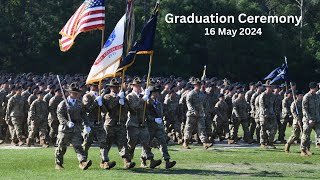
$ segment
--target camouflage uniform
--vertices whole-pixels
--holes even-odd
[[[179,118],[178,117],[179,111],[178,113],[179,103],[179,97],[177,94],[175,97],[170,94],[167,94],[164,101],[164,115],[165,113],[164,120],[165,130],[166,134],[171,133],[173,133],[174,140],[182,139],[181,126],[181,122]]]
[[[27,100],[29,105],[31,105],[33,101],[37,99],[37,96],[35,94],[31,94],[28,98]]]
[[[287,142],[287,144],[293,144],[296,139],[297,141],[300,137],[301,130],[300,129],[299,122],[302,126],[302,120],[303,116],[302,109],[302,100],[297,100],[291,104],[290,109],[293,116],[293,120],[292,133]]]
[[[238,130],[241,123],[243,129],[244,135],[244,140],[245,142],[249,142],[250,140],[249,123],[248,114],[247,115],[248,109],[247,102],[246,102],[244,97],[242,98],[238,97],[240,98],[236,98],[233,103],[232,119],[231,132],[230,131],[231,136],[230,139],[237,141],[238,139]]]
[[[66,105],[65,100],[61,101],[58,106],[57,111],[57,115],[59,122],[57,142],[58,146],[55,151],[55,160],[56,164],[62,165],[64,161],[63,162],[63,157],[67,149],[67,146],[71,143],[77,155],[78,160],[80,163],[88,161],[86,155],[81,145],[83,141],[81,133],[83,129],[83,124],[87,125],[87,120],[86,111],[80,100],[77,99],[74,105],[70,102],[70,98],[66,101],[68,101],[69,111]],[[68,120],[67,112],[69,112],[71,120],[74,124],[74,127],[70,128],[67,126]]]
[[[201,92],[197,92],[193,90],[188,93],[186,99],[188,111],[187,112],[187,116],[184,134],[184,140],[187,141],[191,140],[193,129],[197,128],[197,132],[200,139],[202,143],[208,143],[208,138],[205,129],[205,116],[204,105],[205,99],[202,93]]]
[[[6,112],[7,116],[11,119],[8,122],[9,127],[11,135],[12,140],[14,141],[16,137],[17,137],[21,144],[23,137],[23,127],[24,117],[27,117],[29,106],[26,100],[20,95],[14,95],[9,99]]]
[[[7,127],[5,119],[5,110],[7,102],[7,98],[6,97],[7,93],[6,91],[2,89],[0,92],[0,140],[4,140],[5,139],[6,131]]]
[[[48,124],[50,129],[49,133],[50,141],[53,145],[54,143],[55,145],[58,132],[59,121],[57,115],[57,108],[59,104],[63,99],[64,98],[57,96],[55,96],[50,99],[48,108],[49,110],[48,120]]]
[[[310,92],[308,92],[308,93],[304,95],[302,102],[303,124],[303,129],[301,139],[301,150],[304,151],[308,150],[310,147],[310,136],[312,129],[315,130],[316,134],[316,145],[320,144],[320,115],[319,111],[320,105],[320,101],[319,96]],[[309,121],[313,121],[310,124]]]
[[[276,120],[278,127],[278,133],[279,131],[280,132],[282,127],[281,128],[281,123],[282,107],[282,103],[283,97],[280,93],[278,94],[275,93],[276,99],[276,105],[275,109],[276,115]],[[279,139],[280,141],[280,133],[279,132],[278,141]]]
[[[253,139],[254,133],[256,130],[257,141],[260,140],[260,131],[259,116],[257,115],[259,111],[258,110],[256,107],[256,101],[257,97],[262,93],[257,90],[258,91],[254,92],[250,99],[250,117],[253,118],[255,123],[252,123],[250,127],[250,135],[251,139]]]
[[[183,136],[185,128],[186,118],[187,109],[186,98],[189,91],[185,91],[181,96],[179,102],[179,109],[181,121],[181,130],[182,136]]]
[[[120,121],[119,123],[120,108],[119,99],[116,94],[111,92],[110,94],[106,94],[104,97],[104,103],[107,109],[107,113],[106,113],[104,126],[107,133],[107,139],[106,137],[107,147],[107,151],[109,152],[113,144],[116,144],[118,148],[119,155],[120,155],[122,159],[127,159],[127,161],[131,161],[131,158],[128,151],[127,140],[126,135],[127,137],[125,122],[126,124],[128,111],[128,106],[126,103],[122,106],[121,107],[121,114]]]
[[[251,109],[252,107],[250,102],[252,97],[255,92],[254,90],[250,90],[248,91],[247,91],[245,95],[245,99],[248,105],[248,111],[250,128],[249,130],[250,134],[250,138],[253,139],[253,135],[256,127],[256,123],[254,117],[252,117],[251,113]]]
[[[215,115],[214,105],[218,102],[218,95],[212,92],[213,93],[210,93],[206,94],[206,99],[205,104],[206,102],[205,111],[206,116],[205,118],[205,122],[206,132],[208,136],[209,140],[209,141],[213,141],[215,137],[214,132],[213,126],[214,127],[213,123],[213,119]]]
[[[167,146],[165,129],[163,124],[158,124],[155,122],[155,118],[163,118],[163,106],[161,102],[150,98],[147,102],[146,114],[147,120],[146,125],[147,123],[149,133],[150,135],[150,139],[156,138],[158,140],[160,147],[160,151],[164,160],[168,160],[170,159],[170,155],[169,155]],[[145,160],[147,157],[144,147],[143,149],[142,156]]]
[[[259,112],[261,129],[260,132],[260,144],[263,145],[269,145],[273,146],[274,138],[276,133],[277,127],[275,109],[275,95],[272,93],[263,92],[259,97]]]
[[[43,99],[44,99],[44,100],[47,104],[48,105],[50,101],[50,100],[53,96],[50,92],[46,94]]]
[[[128,112],[129,110],[128,116],[127,123],[126,121],[127,130],[128,148],[130,156],[131,156],[130,159],[133,159],[134,153],[135,148],[138,142],[139,141],[142,146],[143,150],[144,148],[145,153],[141,154],[141,158],[142,156],[148,160],[152,160],[154,156],[152,152],[151,151],[149,141],[150,143],[150,138],[147,126],[142,122],[143,118],[144,108],[144,102],[142,98],[135,92],[133,91],[126,96],[128,107]]]
[[[213,120],[215,124],[216,130],[215,128],[215,133],[219,138],[221,140],[224,138],[222,137],[229,138],[229,124],[227,112],[228,112],[228,106],[226,102],[224,100],[222,101],[219,100],[215,105],[215,115]]]
[[[35,138],[39,135],[40,143],[40,144],[44,145],[46,142],[46,138],[48,122],[47,120],[48,114],[48,107],[46,102],[42,100],[37,99],[31,104],[28,115],[28,120],[29,130],[28,139],[29,143],[32,143]]]
[[[282,100],[282,114],[281,123],[281,127],[279,131],[279,139],[280,141],[284,141],[286,128],[287,124],[292,121],[292,116],[291,112],[290,107],[293,101],[293,98],[291,97],[287,97]]]
[[[96,99],[97,93],[95,96],[92,92],[85,94],[82,99],[83,105],[85,109],[87,117],[86,119],[88,120],[87,125],[91,128],[91,132],[89,133],[85,133],[84,135],[84,139],[83,146],[87,159],[88,157],[88,152],[92,144],[94,139],[97,139],[100,148],[101,164],[106,163],[104,162],[109,162],[108,153],[106,142],[106,132],[104,128],[104,124],[103,120],[101,116],[101,112],[106,112],[106,109],[104,105],[100,107],[100,113],[99,111],[99,107],[98,102],[94,99]]]
[[[254,103],[254,109],[255,109],[254,113],[254,117],[256,124],[256,131],[257,143],[260,143],[260,133],[261,129],[260,120],[259,100],[261,94],[260,94],[255,98]]]

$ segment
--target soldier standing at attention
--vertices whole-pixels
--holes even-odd
[[[249,121],[249,125],[250,129],[249,130],[251,139],[253,139],[253,135],[255,130],[256,124],[255,120],[254,119],[251,115],[250,112],[251,114],[251,106],[250,101],[252,96],[255,92],[256,86],[255,87],[255,83],[252,82],[250,83],[249,84],[249,92],[248,90],[245,94],[245,99],[248,105],[248,109]]]
[[[31,104],[28,115],[28,119],[29,131],[28,138],[26,142],[29,147],[34,143],[34,139],[39,135],[40,143],[44,148],[48,147],[48,144],[46,139],[47,131],[47,127],[48,123],[47,119],[48,115],[48,108],[47,104],[43,99],[45,94],[41,91],[37,91],[37,99]]]
[[[107,84],[111,90],[109,94],[104,95],[103,102],[107,109],[106,113],[104,126],[107,133],[106,141],[107,143],[107,152],[109,152],[111,148],[114,143],[117,145],[119,153],[124,162],[124,169],[130,169],[134,167],[136,163],[131,162],[131,158],[128,149],[126,135],[126,128],[125,124],[127,120],[128,106],[125,100],[124,92],[122,90],[120,93],[120,83],[114,78]],[[120,104],[121,106],[121,116],[120,113]]]
[[[254,119],[255,123],[252,123],[250,127],[250,135],[251,139],[253,139],[254,133],[256,130],[257,142],[260,143],[260,132],[259,117],[257,114],[258,114],[258,109],[256,109],[256,103],[255,105],[256,99],[262,92],[263,87],[261,82],[260,81],[256,83],[256,90],[251,97],[250,102],[250,117]]]
[[[1,87],[2,89],[0,91],[0,144],[4,143],[6,133],[6,129],[7,129],[5,118],[5,113],[7,101],[8,101],[6,97],[7,96],[7,92],[4,87],[6,83],[7,82],[2,82],[2,86]]]
[[[88,125],[85,107],[83,106],[81,101],[77,98],[80,91],[76,83],[71,83],[68,90],[69,94],[68,98],[60,102],[57,109],[57,115],[59,122],[59,129],[57,142],[58,146],[55,151],[55,162],[56,164],[55,169],[59,170],[64,168],[63,165],[64,161],[63,160],[64,155],[67,149],[67,146],[71,143],[77,155],[78,160],[80,169],[85,170],[89,168],[92,164],[91,160],[88,161],[85,153],[81,145],[83,141],[81,133],[83,129],[83,123],[85,127],[89,127]],[[90,131],[90,129],[86,129],[86,131]]]
[[[220,100],[216,103],[214,108],[215,114],[213,121],[214,121],[215,125],[214,127],[216,128],[215,131],[216,136],[218,136],[220,142],[227,138],[228,140],[229,138],[229,124],[227,112],[228,110],[228,106],[224,99],[224,94],[220,94],[218,97],[219,99]]]
[[[273,92],[273,85],[270,84],[271,80],[268,80],[264,85],[266,89],[260,96],[259,99],[259,112],[261,129],[260,132],[260,143],[262,148],[271,148],[275,149],[276,148],[273,143],[274,143],[274,139],[277,128],[276,118],[275,109],[275,96]]]
[[[103,106],[102,97],[98,93],[99,88],[99,84],[95,82],[90,84],[90,91],[83,96],[82,101],[84,107],[86,112],[88,123],[87,127],[84,128],[84,139],[83,146],[87,159],[88,157],[88,152],[92,144],[94,139],[97,139],[98,145],[99,143],[101,161],[99,166],[103,169],[109,169],[113,168],[116,164],[115,161],[113,161],[109,162],[106,141],[106,132],[104,128],[104,124],[103,120],[101,116],[101,112],[105,113],[106,109],[104,105]],[[100,106],[100,110],[99,112],[99,108]]]
[[[15,139],[14,141],[15,133],[19,141],[19,146],[20,146],[24,145],[23,138],[22,139],[23,133],[22,135],[23,129],[23,122],[25,116],[26,118],[28,113],[29,107],[27,100],[21,96],[22,91],[22,87],[20,86],[18,86],[14,89],[16,90],[16,94],[9,99],[6,112],[7,117],[9,117],[12,124],[14,128],[12,129],[11,127],[11,136],[14,143]]]
[[[244,135],[244,142],[248,143],[252,143],[252,141],[250,138],[249,126],[248,111],[248,105],[245,99],[244,92],[241,90],[239,90],[238,93],[238,97],[234,100],[233,104],[232,119],[231,137],[230,139],[232,143],[232,140],[236,143],[238,139],[238,130],[241,123],[243,129]]]
[[[49,112],[48,119],[48,124],[50,129],[49,134],[49,144],[51,145],[55,145],[56,143],[57,136],[58,132],[59,121],[57,115],[57,108],[60,102],[63,100],[61,90],[58,86],[54,91],[55,93],[55,95],[50,99],[48,108]]]
[[[188,111],[187,112],[187,116],[184,134],[184,140],[183,147],[187,149],[189,149],[188,143],[192,136],[193,129],[197,128],[197,132],[200,139],[203,144],[204,149],[207,149],[212,146],[212,143],[209,143],[208,137],[205,130],[205,117],[204,104],[205,98],[204,100],[203,96],[200,91],[201,87],[201,82],[198,78],[193,81],[194,89],[188,93],[186,99]]]
[[[148,89],[150,89],[150,97],[148,101],[147,100],[147,105],[146,114],[147,120],[146,124],[147,124],[150,136],[150,140],[154,139],[155,137],[158,141],[160,146],[160,151],[166,163],[165,166],[166,169],[172,168],[176,163],[176,161],[174,161],[170,162],[170,156],[168,152],[167,144],[166,139],[166,133],[164,129],[163,118],[163,107],[162,103],[158,100],[160,93],[160,88],[153,86],[152,86]],[[146,153],[143,152],[143,156],[142,156],[144,160],[146,159]],[[143,165],[146,166],[146,161],[143,161]]]
[[[287,142],[285,145],[285,152],[289,153],[291,144],[293,144],[296,139],[297,141],[300,137],[301,130],[303,126],[302,123],[303,114],[302,111],[302,104],[303,94],[302,92],[298,92],[297,95],[296,100],[291,104],[290,109],[293,116],[293,120],[292,133]]]
[[[280,86],[275,86],[274,91],[274,93],[276,97],[276,105],[275,109],[276,115],[276,120],[278,127],[278,139],[280,142],[280,133],[279,133],[281,130],[281,123],[282,107],[282,103],[283,97],[284,96],[280,95]]]
[[[310,136],[312,129],[315,130],[316,134],[316,142],[317,146],[320,145],[319,139],[320,131],[320,114],[319,110],[320,106],[320,101],[319,97],[316,93],[318,89],[316,82],[312,82],[308,85],[310,89],[308,93],[304,95],[302,102],[302,106],[303,120],[302,118],[303,124],[303,128],[301,140],[301,156],[309,156],[314,154],[310,152],[310,145],[311,141],[310,140]]]
[[[182,143],[181,122],[178,116],[179,112],[178,113],[179,103],[179,97],[176,93],[174,89],[175,88],[171,88],[169,93],[166,96],[164,102],[164,115],[165,113],[164,122],[166,134],[168,134],[168,136],[172,133],[173,140],[179,144],[183,144]]]
[[[141,81],[138,77],[133,80],[132,85],[133,88],[131,93],[129,93],[126,97],[128,105],[128,119],[126,124],[127,128],[128,147],[131,158],[129,159],[133,159],[134,153],[135,148],[139,140],[144,152],[144,153],[140,155],[145,159],[150,161],[149,168],[155,168],[161,164],[161,160],[154,160],[154,156],[151,151],[150,144],[150,138],[147,126],[146,127],[144,116],[145,118],[144,111],[144,102],[149,99],[150,92],[147,88],[143,97],[142,98],[141,91]]]
[[[282,100],[282,113],[281,124],[281,128],[279,130],[279,140],[281,143],[285,143],[285,133],[287,125],[290,122],[292,122],[292,114],[290,108],[291,105],[293,101],[292,92],[288,90],[285,95],[287,96]]]

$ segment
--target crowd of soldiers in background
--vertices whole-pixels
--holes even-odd
[[[290,82],[290,86],[278,85],[271,85],[269,80],[265,83],[259,82],[252,82],[248,85],[237,83],[231,83],[226,79],[222,80],[215,78],[202,80],[192,77],[188,80],[178,77],[171,76],[167,78],[159,77],[151,78],[147,88],[147,77],[134,77],[126,76],[123,82],[120,78],[104,79],[99,87],[97,83],[85,84],[86,77],[82,75],[71,75],[59,76],[61,80],[60,86],[56,75],[52,73],[37,75],[30,73],[17,75],[3,73],[0,77],[1,88],[0,95],[0,143],[9,143],[19,146],[31,146],[38,143],[44,147],[57,146],[56,153],[56,169],[63,169],[63,158],[67,145],[72,144],[77,154],[81,169],[87,169],[92,162],[87,160],[89,147],[95,142],[99,144],[101,160],[100,165],[102,169],[110,169],[117,164],[109,160],[108,153],[113,143],[117,144],[120,154],[124,161],[124,168],[128,169],[134,167],[135,163],[131,162],[135,147],[139,142],[143,150],[141,156],[141,166],[147,167],[147,160],[151,160],[149,167],[153,168],[161,164],[161,160],[154,160],[150,147],[159,147],[168,168],[174,167],[176,161],[171,162],[167,147],[168,142],[181,144],[183,148],[190,149],[190,144],[195,143],[202,144],[204,149],[208,149],[217,141],[226,141],[230,144],[236,144],[240,141],[250,144],[255,143],[260,144],[261,148],[275,148],[274,143],[285,143],[285,152],[290,152],[290,145],[296,142],[301,144],[301,155],[307,156],[312,155],[310,151],[310,133],[313,128],[316,132],[316,147],[320,148],[320,125],[320,100],[317,94],[318,85],[312,81],[309,85],[310,91],[306,94],[296,90],[296,84]],[[286,126],[292,126],[292,134],[286,141],[285,134]],[[238,135],[240,124],[243,130],[243,138]]]

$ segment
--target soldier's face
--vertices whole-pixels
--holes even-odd
[[[268,93],[272,93],[273,92],[273,88],[269,86],[268,87],[267,85],[266,90]]]
[[[133,85],[133,90],[136,92],[140,93],[141,91],[141,86],[139,85]]]
[[[114,86],[115,87],[110,87],[111,92],[115,93],[119,93],[120,89],[120,87]]]
[[[75,92],[70,92],[70,97],[74,99],[78,98],[79,93]]]
[[[195,86],[194,84],[194,89],[198,91],[199,89],[200,91],[201,85],[200,84],[196,84]]]
[[[62,95],[61,91],[58,91],[54,94],[57,96],[61,97]]]
[[[302,100],[303,99],[303,95],[301,94],[300,93],[297,97],[298,100]]]
[[[37,96],[39,100],[43,100],[43,96],[44,98],[43,94],[38,94],[38,96]]]
[[[94,85],[90,86],[92,91],[98,91],[98,87],[99,86]]]

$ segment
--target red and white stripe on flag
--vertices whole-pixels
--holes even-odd
[[[83,4],[82,4],[68,21],[62,29],[59,34],[63,37],[59,40],[60,50],[64,52],[70,49],[74,43],[75,38],[76,38],[79,33],[93,30],[98,29],[104,29],[105,23],[105,11],[104,0],[85,0]]]

